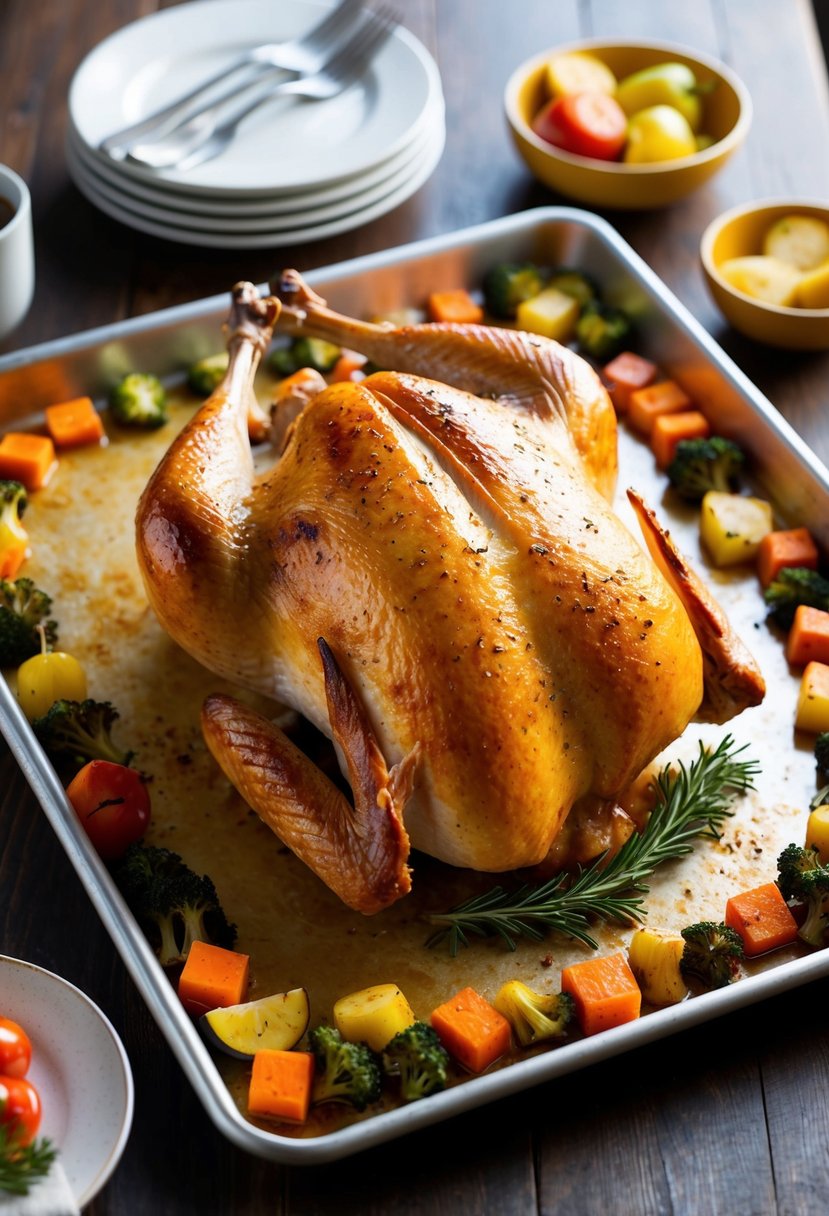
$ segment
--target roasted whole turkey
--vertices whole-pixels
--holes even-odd
[[[298,712],[333,740],[352,800],[270,720],[239,699],[209,696],[201,713],[206,742],[227,776],[275,833],[350,906],[368,914],[387,906],[410,890],[409,847],[459,867],[495,872],[533,866],[601,850],[634,827],[619,807],[636,776],[699,714],[721,722],[763,698],[763,679],[719,609],[645,503],[631,494],[648,547],[633,537],[610,507],[617,474],[616,422],[606,391],[588,363],[557,343],[515,331],[470,325],[376,325],[337,315],[291,270],[263,300],[249,283],[236,285],[228,328],[230,364],[226,378],[170,447],[145,489],[137,514],[137,553],[151,604],[168,634],[207,668]],[[252,395],[254,373],[277,320],[288,331],[317,335],[361,352],[384,370],[361,380],[327,386],[311,373],[278,395],[270,424]],[[261,473],[254,469],[251,440],[267,439],[269,428],[276,459]]]

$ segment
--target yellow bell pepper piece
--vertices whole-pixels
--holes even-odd
[[[700,523],[701,538],[713,564],[719,568],[754,561],[762,538],[773,529],[773,517],[771,503],[761,499],[716,491],[709,491],[704,497],[701,504]]]

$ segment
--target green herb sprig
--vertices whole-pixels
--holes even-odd
[[[661,863],[682,857],[692,851],[695,840],[701,837],[719,839],[722,822],[733,814],[732,807],[737,796],[753,788],[759,769],[757,761],[741,758],[746,746],[735,748],[733,738],[728,734],[712,752],[699,743],[699,756],[688,765],[666,766],[654,781],[658,802],[643,832],[633,834],[613,857],[600,856],[588,868],[581,868],[574,874],[563,872],[540,885],[524,885],[510,892],[499,885],[444,912],[427,914],[427,921],[439,927],[426,943],[430,947],[446,941],[453,957],[461,947],[470,945],[469,936],[500,936],[510,950],[515,950],[518,937],[541,941],[548,931],[557,931],[595,949],[599,946],[587,927],[592,919],[640,923],[644,918],[644,898],[649,889],[645,881]]]
[[[31,1186],[43,1179],[48,1173],[57,1155],[57,1151],[48,1139],[42,1138],[25,1145],[20,1144],[16,1125],[0,1124],[0,1192],[7,1192],[16,1195],[28,1195]]]

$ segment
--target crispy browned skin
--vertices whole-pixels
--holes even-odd
[[[205,732],[214,754],[250,803],[345,900],[367,912],[385,905],[407,890],[406,842],[454,865],[498,872],[536,864],[548,854],[573,803],[585,795],[610,800],[687,725],[702,700],[702,655],[687,613],[652,560],[607,505],[608,471],[591,468],[589,411],[570,398],[572,384],[592,381],[569,351],[531,340],[544,376],[526,367],[526,340],[481,328],[424,327],[419,333],[370,328],[380,347],[362,342],[359,323],[326,312],[325,326],[313,327],[391,366],[396,352],[407,366],[435,359],[441,379],[392,370],[322,390],[292,423],[279,461],[255,477],[245,422],[258,342],[243,333],[232,339],[229,377],[176,440],[143,494],[137,518],[139,560],[152,604],[171,636],[213,671],[295,707],[335,741],[356,797],[353,808],[285,747],[287,740],[234,702],[212,700],[205,709]],[[604,418],[604,398],[593,388],[601,417],[593,435],[614,437],[607,460],[615,476],[615,435]],[[488,356],[493,367],[491,396],[477,396],[448,378],[482,387]],[[341,873],[332,876],[331,857],[342,857]]]

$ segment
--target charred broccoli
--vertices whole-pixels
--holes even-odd
[[[382,1053],[383,1065],[386,1073],[399,1075],[401,1096],[407,1101],[413,1101],[444,1089],[446,1085],[449,1057],[434,1029],[425,1022],[416,1021],[392,1038]]]
[[[207,397],[216,389],[223,379],[229,364],[229,355],[226,351],[202,358],[189,366],[187,373],[187,386],[196,396]]]
[[[95,758],[122,765],[128,765],[134,752],[121,750],[112,740],[111,728],[120,715],[111,703],[86,699],[80,702],[62,699],[54,702],[46,714],[34,720],[32,724],[34,731],[47,753],[54,758],[67,758],[80,766]]]
[[[791,627],[797,607],[802,604],[829,612],[829,581],[817,572],[807,567],[783,567],[765,590],[764,597],[769,609],[769,617],[783,629],[787,630]]]
[[[321,339],[303,336],[293,339],[289,346],[279,347],[273,351],[269,359],[269,367],[278,375],[284,377],[292,374],[302,368],[311,368],[323,374],[331,371],[342,352],[340,347]]]
[[[553,287],[577,300],[582,309],[599,300],[599,291],[596,282],[583,272],[579,270],[566,267],[562,267],[554,272],[548,284]]]
[[[583,307],[576,325],[576,337],[581,353],[597,361],[605,362],[630,344],[632,333],[632,324],[628,316],[620,310],[594,300],[589,302]]]
[[[160,380],[152,374],[135,372],[127,375],[115,386],[110,395],[110,405],[114,421],[126,426],[148,429],[155,429],[161,426],[167,421],[166,392]]]
[[[540,994],[518,980],[511,980],[502,986],[495,999],[495,1008],[508,1020],[519,1043],[524,1047],[547,1039],[560,1037],[565,1034],[575,1012],[573,999],[568,993]]]
[[[814,754],[817,766],[823,773],[829,773],[829,731],[825,731],[818,734],[815,739],[814,746]]]
[[[680,969],[684,977],[696,979],[704,988],[713,989],[725,987],[738,978],[740,973],[740,963],[744,956],[742,940],[736,931],[723,923],[700,922],[682,929],[681,936],[686,941],[680,963]]]
[[[320,1025],[310,1032],[309,1042],[315,1058],[316,1070],[312,1099],[315,1104],[330,1102],[350,1103],[359,1111],[378,1099],[381,1093],[382,1073],[380,1057],[367,1044],[345,1041],[335,1027]]]
[[[173,851],[139,842],[130,846],[124,856],[113,868],[113,878],[133,913],[152,942],[162,966],[169,967],[184,961],[194,941],[203,941],[231,949],[236,941],[236,927],[228,921],[212,881],[207,875],[199,876]]]
[[[677,444],[674,457],[667,469],[668,480],[680,496],[690,501],[700,501],[708,491],[730,492],[735,488],[745,461],[745,453],[736,443],[720,436],[682,440]]]
[[[47,619],[52,607],[52,599],[28,578],[20,578],[13,582],[0,577],[0,667],[17,666],[43,648],[38,626],[42,626],[46,647],[53,647],[57,639],[57,623],[52,619]]]
[[[519,304],[539,294],[545,286],[545,276],[540,268],[530,263],[504,263],[492,267],[484,276],[482,287],[486,311],[492,316],[503,319],[514,319]]]
[[[778,856],[778,872],[777,885],[786,900],[797,900],[805,905],[806,917],[798,932],[800,937],[812,946],[821,946],[829,919],[829,867],[821,865],[817,848],[811,847],[804,848],[796,844],[791,844]]]

